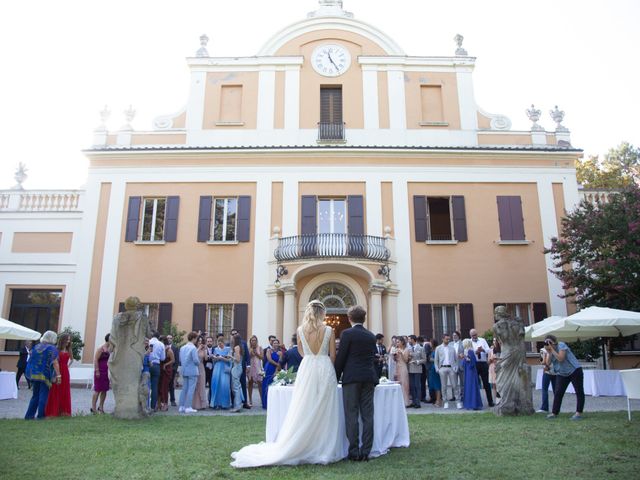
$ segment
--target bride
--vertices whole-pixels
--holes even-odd
[[[240,451],[232,453],[232,467],[241,468],[274,465],[327,464],[343,459],[343,439],[339,434],[338,422],[341,412],[337,390],[336,374],[333,365],[335,358],[335,338],[332,328],[324,325],[325,306],[320,301],[312,301],[306,307],[302,324],[297,330],[299,351],[303,352],[303,360],[298,370],[288,413],[275,442],[254,444],[243,447]]]

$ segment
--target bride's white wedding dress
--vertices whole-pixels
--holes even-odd
[[[337,383],[335,369],[328,354],[332,328],[325,327],[324,338],[319,352],[315,355],[310,349],[301,328],[298,329],[298,336],[301,340],[304,355],[296,377],[292,398],[285,422],[280,429],[276,442],[270,443],[263,442],[243,447],[240,451],[232,453],[232,466],[238,468],[254,467],[272,465],[323,464],[339,461],[343,458],[343,439],[339,434],[338,421],[342,411],[336,391]]]

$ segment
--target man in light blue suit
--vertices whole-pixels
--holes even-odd
[[[180,348],[180,354],[181,374],[183,378],[183,385],[179,403],[179,413],[194,413],[198,410],[191,408],[194,393],[199,373],[199,360],[195,344],[199,335],[195,332],[190,332],[187,337],[188,341],[185,345]]]

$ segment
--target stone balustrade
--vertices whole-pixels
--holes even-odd
[[[82,210],[81,203],[85,191],[80,190],[6,190],[0,192],[0,212],[79,212]]]

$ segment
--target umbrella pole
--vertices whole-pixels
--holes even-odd
[[[603,369],[606,370],[607,368],[607,353],[606,342],[604,338],[602,337],[600,337],[601,344],[603,355]]]

